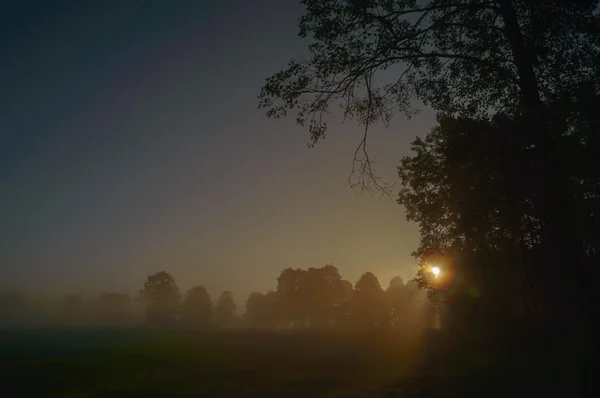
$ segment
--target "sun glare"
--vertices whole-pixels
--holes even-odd
[[[432,269],[432,273],[436,276],[440,273],[440,269],[437,267],[433,267]]]

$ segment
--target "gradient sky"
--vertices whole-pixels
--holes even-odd
[[[392,200],[356,195],[346,182],[362,129],[354,123],[333,121],[330,136],[314,149],[307,149],[308,133],[294,124],[294,118],[271,121],[257,107],[257,95],[265,78],[282,68],[290,59],[306,53],[306,45],[297,36],[297,20],[304,10],[297,0],[148,1],[20,1],[0,5],[0,82],[2,102],[0,114],[0,290],[21,289],[30,292],[99,294],[102,290],[136,293],[149,273],[165,269],[174,275],[182,289],[203,283],[215,297],[223,288],[233,290],[241,304],[249,292],[273,288],[281,269],[336,264],[345,278],[353,282],[365,271],[373,271],[385,287],[394,274],[409,279],[416,264],[410,253],[418,243],[417,227],[406,222],[403,209]],[[399,116],[388,130],[375,126],[370,146],[382,176],[396,182],[395,167],[416,135],[424,135],[433,123],[431,112],[424,112],[408,122]]]

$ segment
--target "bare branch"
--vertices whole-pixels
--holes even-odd
[[[364,76],[368,96],[367,107],[367,112],[363,136],[354,154],[352,170],[349,179],[349,184],[355,191],[362,192],[368,192],[371,196],[374,191],[379,192],[382,197],[386,196],[390,197],[393,189],[393,185],[386,182],[376,175],[373,165],[366,148],[368,133],[373,111],[372,72]]]

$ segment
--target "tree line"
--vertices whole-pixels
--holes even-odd
[[[415,281],[404,282],[400,277],[393,277],[385,290],[372,272],[365,272],[354,284],[342,278],[337,267],[328,264],[322,267],[313,267],[306,269],[284,269],[277,278],[276,288],[265,293],[251,292],[240,312],[231,291],[223,291],[215,302],[203,285],[194,286],[182,294],[173,275],[165,271],[160,271],[147,277],[137,297],[119,293],[103,293],[96,300],[87,301],[78,295],[70,294],[65,297],[54,312],[54,323],[79,324],[143,325],[155,327],[179,327],[210,330],[228,328],[289,329],[400,329],[413,330],[430,326],[434,320],[435,310]],[[22,293],[0,294],[0,324],[17,324],[31,317],[31,301]]]
[[[433,309],[414,281],[405,285],[400,277],[394,277],[386,291],[382,288],[376,276],[370,272],[364,273],[355,284],[343,279],[335,266],[328,264],[320,268],[296,269],[288,268],[283,270],[277,279],[276,289],[265,293],[252,292],[245,303],[245,312],[241,318],[236,315],[234,298],[230,292],[224,292],[214,305],[205,287],[199,285],[191,288],[185,294],[181,294],[173,276],[164,271],[148,276],[139,297],[146,303],[146,322],[156,325],[172,325],[178,323],[183,326],[198,328],[229,327],[312,329],[337,328],[366,328],[370,329],[411,327],[416,325],[427,326]]]

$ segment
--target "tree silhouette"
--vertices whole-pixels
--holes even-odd
[[[295,328],[301,328],[305,327],[308,314],[306,304],[304,300],[305,296],[302,287],[304,278],[307,272],[306,270],[288,268],[283,270],[277,280],[278,283],[276,292],[279,303],[281,307],[281,315],[286,318],[286,321],[291,322]]]
[[[335,304],[334,311],[334,324],[338,327],[343,328],[347,328],[352,326],[352,317],[353,313],[352,308],[352,301],[354,292],[354,288],[351,282],[344,280],[340,280],[340,294],[337,299]]]
[[[390,311],[383,291],[376,276],[370,272],[366,272],[359,278],[354,287],[354,292],[352,300],[352,305],[354,320],[357,326],[364,328],[384,328],[389,326],[390,318]]]
[[[187,326],[198,328],[208,328],[213,326],[213,305],[210,297],[206,289],[202,286],[195,286],[187,291],[182,302],[182,322]]]
[[[419,223],[422,241],[414,254],[426,264],[432,256],[448,254],[460,269],[459,273],[465,285],[474,286],[487,293],[477,302],[497,306],[493,311],[514,311],[517,306],[532,308],[528,311],[539,315],[544,312],[541,303],[546,301],[546,307],[561,308],[561,299],[556,294],[556,276],[552,268],[557,260],[550,257],[557,252],[547,234],[550,222],[541,193],[546,192],[538,184],[546,170],[538,167],[538,158],[532,152],[536,146],[519,133],[520,122],[502,114],[489,121],[466,118],[440,118],[439,123],[423,140],[417,139],[413,144],[414,157],[403,157],[399,171],[401,186],[398,202],[406,207],[408,219]],[[597,280],[591,268],[597,244],[590,227],[597,224],[593,209],[600,206],[591,174],[600,176],[598,168],[589,161],[592,148],[600,149],[593,129],[588,126],[578,130],[574,124],[568,133],[560,136],[565,179],[569,180],[567,203],[562,211],[576,228],[565,229],[560,245],[570,256],[570,261],[560,263],[573,267],[562,279],[574,281],[570,286],[582,286],[581,282]],[[567,102],[551,103],[555,125],[564,124],[574,110]],[[420,285],[431,288],[432,274],[426,268],[419,275]],[[591,120],[590,116],[580,115],[578,121]],[[589,284],[583,291],[594,292]],[[490,310],[482,307],[480,312],[488,314]],[[580,307],[587,306],[579,300]],[[590,95],[585,101],[591,103]]]
[[[533,279],[522,258],[522,253],[537,244],[540,238],[541,222],[539,213],[535,207],[535,190],[531,189],[530,174],[517,172],[527,169],[528,144],[515,134],[511,120],[496,116],[494,123],[466,118],[441,118],[438,125],[424,140],[418,139],[413,143],[414,157],[403,157],[399,171],[401,186],[398,202],[406,208],[407,219],[419,223],[422,240],[414,255],[423,260],[424,264],[444,260],[444,253],[453,253],[450,257],[461,257],[461,276],[488,293],[498,286],[505,291],[515,291],[517,280]],[[422,287],[434,288],[430,282],[437,281],[426,266],[417,276]],[[477,264],[485,264],[484,269]]]
[[[396,277],[391,278],[388,287],[388,291],[389,289],[398,288],[404,288],[405,286],[405,284],[403,278],[399,276],[394,276]]]
[[[300,290],[301,302],[304,308],[303,312],[307,314],[307,318],[312,328],[322,328],[333,323],[336,304],[342,301],[344,293],[341,277],[337,268],[331,264],[328,264],[320,268],[309,268],[303,275],[300,284]]]
[[[395,110],[399,110],[410,116],[415,111],[411,100],[418,99],[444,114],[477,117],[493,114],[501,110],[510,114],[539,112],[541,101],[551,98],[559,92],[570,92],[575,88],[598,80],[597,58],[600,51],[599,20],[595,12],[596,1],[567,2],[556,0],[539,1],[535,0],[431,0],[417,3],[411,0],[387,1],[302,0],[307,10],[299,22],[300,37],[311,40],[309,58],[290,62],[287,68],[269,78],[261,90],[259,107],[268,108],[268,117],[282,117],[295,110],[298,124],[308,123],[313,145],[326,135],[326,117],[333,106],[341,105],[344,117],[352,118],[366,126],[364,137],[355,154],[357,178],[354,182],[360,188],[388,188],[375,177],[366,149],[368,125],[379,120],[387,124]],[[384,71],[393,72],[392,78],[375,76]],[[539,114],[534,119],[540,124]]]
[[[148,323],[158,325],[165,325],[172,324],[175,320],[180,302],[181,298],[178,287],[173,276],[165,271],[161,271],[148,276],[143,288],[139,293],[141,300],[147,304],[147,309],[146,316]]]
[[[408,302],[408,294],[407,289],[401,277],[397,276],[391,279],[388,287],[385,292],[386,299],[390,310],[390,322],[392,326],[398,328],[406,323],[406,313],[408,310],[407,306]]]
[[[221,295],[217,301],[215,305],[215,319],[216,323],[222,327],[230,327],[236,324],[237,319],[235,311],[236,311],[236,306],[235,301],[233,295],[230,291],[224,291]]]
[[[275,327],[278,319],[276,307],[276,293],[271,291],[266,294],[255,292],[251,293],[248,298],[246,304],[246,308],[245,321],[249,326],[257,328],[266,328]]]
[[[487,136],[510,130],[508,148],[522,147],[511,154],[527,159],[522,169],[512,168],[493,151],[474,161],[486,166],[480,174],[475,166],[458,174],[481,187],[470,194],[468,184],[452,197],[463,197],[458,204],[432,190],[426,194],[430,209],[422,225],[444,225],[438,234],[425,236],[417,252],[461,245],[469,250],[503,239],[502,233],[512,229],[511,238],[493,251],[506,251],[504,259],[488,254],[469,260],[465,269],[474,274],[485,272],[477,266],[490,257],[496,264],[479,279],[487,281],[523,280],[526,285],[537,284],[540,295],[549,307],[557,311],[566,311],[564,306],[574,301],[586,310],[588,320],[597,315],[598,299],[594,286],[598,276],[589,257],[598,256],[591,242],[598,242],[587,222],[584,229],[573,223],[572,215],[583,212],[596,221],[597,182],[600,177],[598,167],[592,166],[585,177],[577,177],[568,172],[570,159],[581,165],[578,156],[567,150],[566,141],[574,142],[573,136],[597,137],[598,125],[588,111],[597,108],[600,76],[600,19],[596,1],[528,0],[432,0],[420,2],[410,0],[388,1],[303,0],[306,10],[300,21],[300,36],[311,40],[309,59],[290,62],[287,68],[269,78],[261,90],[259,107],[268,108],[267,116],[277,118],[295,110],[298,124],[308,123],[313,146],[326,134],[326,117],[333,106],[341,105],[344,118],[352,118],[365,126],[364,135],[355,153],[352,185],[361,189],[386,190],[390,187],[378,180],[366,150],[368,126],[377,121],[388,122],[397,109],[411,116],[416,98],[439,112],[442,119],[457,120],[461,131],[480,131]],[[524,268],[517,241],[520,234],[530,235],[527,239],[541,242]],[[440,182],[454,177],[428,169],[431,174],[421,179],[415,167],[414,183],[436,177]],[[597,139],[592,139],[576,152],[589,153],[595,150]],[[479,141],[468,134],[467,152],[471,154]],[[494,230],[502,220],[494,211],[501,206],[505,218],[501,230]],[[558,298],[555,292],[561,289],[570,297],[566,300]],[[587,197],[586,206],[578,207],[578,197]],[[463,219],[451,216],[462,212],[472,217]],[[490,198],[499,183],[502,194]],[[517,202],[511,203],[509,196],[518,192]],[[489,234],[476,231],[487,224]],[[484,139],[492,149],[494,139],[488,137]],[[495,179],[498,173],[512,178]],[[456,150],[459,159],[465,160],[464,154]],[[575,181],[586,188],[573,188]],[[521,191],[521,181],[530,185]],[[453,189],[460,186],[455,179]],[[434,213],[443,213],[440,220]]]

